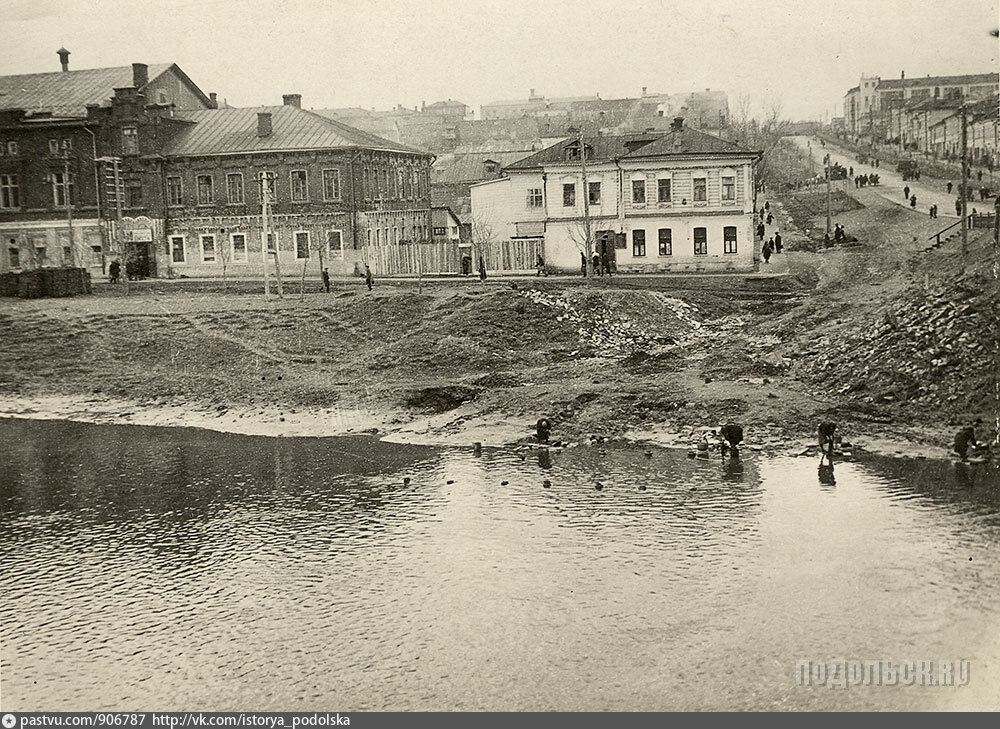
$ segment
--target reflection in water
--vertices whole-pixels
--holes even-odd
[[[834,468],[832,460],[828,463],[823,463],[822,460],[818,468],[818,474],[819,482],[824,485],[834,486],[836,483]]]
[[[995,628],[1000,604],[1000,500],[995,467],[878,458],[837,463],[837,488],[816,487],[815,460],[786,458],[687,459],[683,453],[593,447],[553,450],[437,449],[380,443],[367,438],[265,439],[186,430],[2,420],[0,462],[0,615],[4,650],[0,660],[5,708],[99,709],[151,704],[219,710],[243,706],[294,710],[326,705],[381,709],[935,708],[942,693],[806,690],[793,683],[797,660],[836,656],[988,659],[979,636]]]

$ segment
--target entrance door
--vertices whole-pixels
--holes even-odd
[[[616,235],[614,231],[598,231],[597,236],[597,252],[600,256],[602,261],[612,272],[616,271]]]
[[[126,268],[126,273],[130,279],[135,280],[144,279],[155,275],[155,265],[151,262],[155,260],[150,254],[150,248],[152,244],[141,242],[130,242],[126,244],[128,247],[128,252]]]

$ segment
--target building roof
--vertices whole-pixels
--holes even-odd
[[[436,159],[432,169],[431,183],[454,183],[473,182],[488,179],[493,176],[485,171],[485,162],[490,161],[496,162],[501,170],[534,153],[529,150],[509,152],[487,152],[443,154]]]
[[[613,135],[585,138],[585,143],[592,150],[587,160],[593,163],[605,162],[617,159],[634,159],[646,157],[685,154],[718,154],[754,156],[756,152],[742,148],[735,142],[731,142],[701,131],[686,126],[681,129],[640,134]],[[577,142],[571,137],[505,168],[511,170],[536,168],[548,164],[566,163],[566,149]]]
[[[85,116],[87,104],[106,104],[113,95],[115,88],[131,87],[133,83],[133,70],[131,66],[53,72],[19,75],[0,76],[0,109],[23,109],[29,112],[48,111],[65,116]],[[148,77],[151,82],[170,69],[175,69],[187,78],[175,64],[150,64],[148,68]],[[208,106],[208,98],[203,99]]]
[[[627,142],[638,145],[651,143],[659,134],[632,134],[630,135],[616,135],[586,136],[583,141],[590,150],[587,160],[593,163],[605,162],[623,157],[628,153]],[[549,164],[567,163],[566,150],[578,142],[573,137],[561,141],[504,168],[513,170],[537,168]]]
[[[435,227],[447,227],[449,224],[449,217],[455,220],[455,222],[460,222],[458,216],[447,206],[434,206],[431,208],[432,218],[432,225]]]
[[[757,152],[741,147],[737,142],[729,141],[716,136],[684,125],[680,130],[672,129],[661,135],[656,140],[637,149],[626,156],[630,158],[635,158],[681,154],[726,154],[750,156],[756,156]]]
[[[190,156],[243,153],[258,151],[278,151],[339,148],[363,148],[423,154],[416,150],[354,128],[312,112],[289,105],[284,106],[201,110],[178,112],[175,117],[195,123],[175,137],[163,152],[169,156]],[[271,113],[272,133],[265,137],[258,137],[258,113]]]
[[[880,79],[878,83],[878,89],[897,89],[928,86],[946,86],[995,83],[1000,82],[1000,73],[983,73],[979,74],[948,76],[933,76],[902,79]]]

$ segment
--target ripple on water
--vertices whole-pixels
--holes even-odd
[[[821,483],[814,460],[752,455],[737,464],[687,459],[683,453],[588,447],[522,454],[512,450],[430,449],[358,439],[265,439],[179,430],[7,421],[0,425],[8,448],[0,460],[0,543],[5,706],[99,709],[141,704],[296,709],[325,703],[377,709],[800,708],[835,708],[826,693],[798,693],[788,683],[798,659],[840,655],[986,656],[978,638],[1000,606],[1000,501],[995,473],[941,462],[878,459],[836,464],[834,483]],[[862,708],[911,708],[913,699],[888,692],[866,695]]]

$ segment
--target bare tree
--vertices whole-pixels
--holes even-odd
[[[493,226],[488,220],[488,216],[481,212],[477,214],[475,212],[472,217],[472,236],[473,248],[479,259],[485,262],[488,256],[494,249],[498,241],[498,237]],[[473,261],[474,267],[476,262]]]
[[[223,280],[224,288],[228,290],[227,268],[232,259],[232,240],[227,241],[221,239],[216,247],[216,255],[222,266]]]

